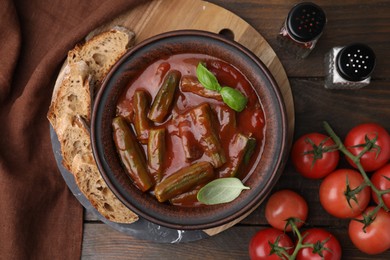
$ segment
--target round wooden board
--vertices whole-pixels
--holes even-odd
[[[234,40],[245,46],[258,56],[271,72],[278,84],[284,100],[286,108],[288,124],[289,144],[287,147],[290,147],[294,128],[294,107],[293,98],[288,79],[284,69],[280,61],[271,47],[262,36],[262,35],[241,18],[229,11],[214,4],[205,1],[197,0],[155,0],[141,5],[123,14],[105,25],[94,30],[87,38],[118,25],[126,27],[134,31],[136,35],[135,44],[153,36],[164,32],[183,29],[194,29],[220,33],[227,30],[233,33]],[[233,222],[213,229],[203,230],[210,236],[217,234],[236,224],[250,213]]]

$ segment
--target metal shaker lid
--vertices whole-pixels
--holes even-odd
[[[323,30],[326,23],[326,16],[323,10],[317,5],[313,3],[309,2],[304,2],[294,6],[290,11],[287,17],[286,23],[287,29],[292,38],[300,42],[308,42],[313,40],[320,36]]]
[[[375,54],[371,48],[364,44],[356,43],[347,46],[342,49],[338,54],[336,58],[336,67],[340,75],[344,78],[350,81],[361,81],[369,77],[373,71],[375,66],[375,61],[376,59]]]

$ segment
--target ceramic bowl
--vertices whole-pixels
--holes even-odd
[[[242,219],[259,206],[277,181],[284,166],[287,156],[287,127],[285,107],[279,88],[266,66],[251,52],[241,45],[217,34],[202,31],[187,30],[183,31],[174,31],[158,35],[142,42],[133,48],[121,58],[106,77],[94,103],[91,126],[92,149],[99,169],[105,181],[116,196],[129,208],[147,220],[166,227],[181,230],[200,230],[217,227]],[[162,57],[180,53],[197,53],[206,54],[223,60],[233,65],[241,71],[252,84],[260,99],[263,107],[266,123],[265,134],[265,141],[261,158],[257,162],[250,177],[245,180],[245,185],[252,188],[244,192],[235,200],[229,203],[210,206],[194,207],[180,207],[158,202],[152,195],[143,193],[133,185],[121,166],[120,160],[116,152],[112,136],[111,122],[116,112],[116,104],[119,97],[131,79],[135,77],[150,64]]]

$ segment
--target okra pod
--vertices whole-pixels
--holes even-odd
[[[191,207],[195,205],[196,206],[201,205],[201,201],[200,203],[197,198],[197,194],[199,191],[206,183],[200,185],[189,191],[181,194],[170,199],[169,202],[173,205],[185,207],[187,206],[191,206]]]
[[[189,112],[194,124],[193,130],[196,138],[200,144],[204,152],[210,160],[211,164],[216,168],[221,167],[226,161],[225,153],[222,147],[218,136],[212,122],[212,113],[211,108],[208,103],[204,103],[193,109]]]
[[[163,122],[166,117],[170,112],[174,98],[176,89],[178,87],[181,75],[180,71],[172,70],[167,73],[161,85],[159,90],[154,99],[150,110],[148,114],[148,118],[153,121],[159,123]]]
[[[151,129],[151,125],[147,115],[149,109],[150,103],[150,98],[149,93],[145,90],[140,89],[135,91],[133,98],[134,121],[133,122],[136,134],[139,141],[144,144],[148,142],[149,132],[150,127]]]
[[[244,134],[239,133],[234,136],[232,141],[229,146],[229,154],[230,160],[224,171],[221,171],[222,177],[235,177],[239,175],[240,170],[243,165],[247,165],[253,153],[256,146],[256,139],[252,137],[244,135]]]
[[[182,77],[181,81],[180,88],[182,92],[190,92],[197,95],[208,98],[211,98],[220,101],[222,101],[222,97],[217,91],[213,91],[206,88],[200,83],[196,77],[186,75]]]
[[[159,202],[164,202],[178,195],[189,191],[201,184],[209,181],[213,179],[214,175],[213,166],[208,162],[201,161],[203,162],[196,162],[189,166],[183,168],[162,180],[162,181],[155,186],[154,192],[156,197]]]
[[[165,138],[166,132],[165,128],[157,128],[155,129],[151,129],[149,133],[148,146],[147,144],[148,163],[150,171],[154,178],[157,183],[161,181],[165,156],[166,144]]]
[[[119,155],[122,163],[127,173],[136,186],[142,191],[144,192],[151,188],[154,184],[154,180],[150,175],[147,169],[147,165],[145,156],[131,128],[126,124],[125,120],[121,117],[115,117],[112,122],[113,134],[113,138]]]

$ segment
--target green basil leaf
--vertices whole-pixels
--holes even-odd
[[[229,87],[224,86],[221,90],[220,93],[225,104],[226,104],[235,111],[240,112],[245,108],[248,101],[247,97],[244,96],[239,90]]]
[[[219,84],[217,79],[214,74],[213,74],[200,62],[197,67],[196,70],[196,74],[199,81],[205,88],[211,90],[219,92],[221,88],[220,84]]]
[[[230,87],[224,86],[226,87],[221,87],[217,79],[214,74],[213,74],[200,62],[197,67],[196,70],[197,77],[199,81],[205,88],[210,90],[219,92],[220,93],[225,104],[226,104],[235,111],[240,112],[246,107],[248,100],[239,90]]]
[[[244,186],[240,179],[233,177],[228,178],[222,178],[214,180],[209,183],[200,189],[197,195],[198,201],[207,205],[212,205],[231,202],[235,199],[240,195],[242,190],[251,188]]]

